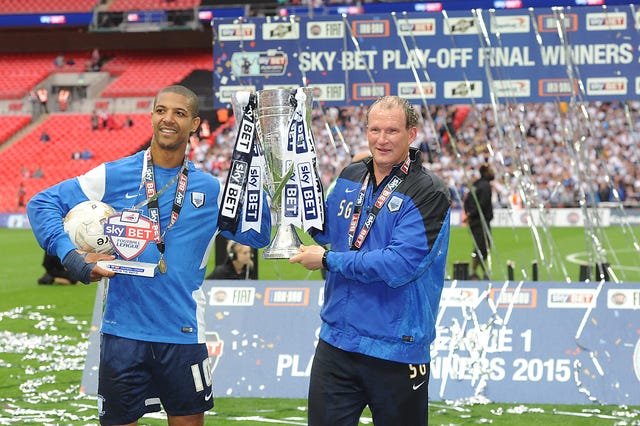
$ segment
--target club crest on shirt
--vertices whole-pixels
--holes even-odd
[[[387,205],[388,210],[393,213],[399,211],[401,207],[403,200],[399,197],[394,195],[388,202]]]
[[[192,192],[191,195],[191,201],[192,205],[196,208],[199,208],[203,206],[205,202],[205,194],[201,192]]]

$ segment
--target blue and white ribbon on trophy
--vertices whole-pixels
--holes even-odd
[[[248,92],[236,92],[236,107],[242,108],[243,112],[239,125],[231,163],[222,198],[218,223],[220,230],[228,230],[235,233],[242,216],[242,232],[253,229],[260,232],[263,203],[264,186],[271,188],[275,177],[270,176],[270,172],[258,131],[260,124],[257,112],[259,108],[259,97]],[[294,111],[287,126],[288,134],[282,136],[287,138],[287,148],[283,154],[285,165],[284,175],[277,178],[287,178],[270,196],[280,205],[282,225],[291,225],[301,228],[306,232],[313,228],[321,231],[324,227],[324,194],[317,167],[316,148],[306,112],[307,94],[299,87],[290,99]]]
[[[285,187],[281,202],[284,214],[283,225],[291,224],[301,228],[306,232],[313,228],[322,231],[324,226],[324,199],[323,190],[318,171],[315,145],[305,108],[307,95],[302,88],[297,88],[295,96],[295,109],[289,125],[287,152],[287,170],[293,165],[292,173]]]
[[[259,139],[254,139],[253,157],[247,182],[242,214],[243,219],[242,224],[242,233],[252,229],[260,233],[263,207],[263,185],[265,165],[264,153]]]
[[[260,230],[263,200],[262,181],[264,158],[262,158],[262,151],[256,141],[256,96],[246,92],[239,96],[247,95],[241,101],[243,112],[240,122],[237,127],[237,135],[229,171],[227,177],[221,201],[218,223],[219,230],[226,230],[235,233],[241,216],[242,218],[242,232],[251,229]]]

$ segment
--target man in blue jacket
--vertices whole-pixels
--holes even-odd
[[[372,158],[347,166],[340,175],[326,202],[327,223],[324,231],[313,236],[317,243],[331,245],[329,252],[321,246],[304,246],[289,260],[311,270],[324,267],[328,270],[321,316],[322,323],[310,378],[308,419],[310,426],[356,425],[365,405],[370,407],[374,422],[377,426],[428,425],[428,393],[430,346],[435,337],[435,323],[443,286],[449,237],[450,198],[448,189],[442,180],[422,166],[420,152],[410,147],[416,136],[418,117],[412,105],[402,98],[391,96],[379,99],[368,110],[366,128],[368,142]]]
[[[185,156],[190,134],[196,131],[200,123],[197,94],[182,86],[170,86],[161,90],[154,101],[151,117],[153,136],[149,149],[115,161],[105,163],[81,176],[64,181],[34,196],[28,204],[29,219],[38,242],[48,253],[58,255],[74,279],[87,283],[110,277],[102,323],[98,394],[98,407],[101,425],[134,425],[146,412],[159,411],[162,403],[171,425],[203,426],[205,412],[213,407],[211,367],[205,342],[204,313],[206,298],[202,288],[208,257],[216,234],[219,211],[220,183],[218,179],[196,168]],[[63,218],[72,207],[87,199],[105,202],[126,217],[140,217],[152,224],[153,238],[133,253],[135,261],[159,265],[153,277],[116,274],[98,265],[97,261],[113,259],[110,255],[83,252],[76,249],[63,228]],[[236,233],[222,232],[225,237],[256,247],[263,247],[269,243],[271,227],[269,208],[265,204],[260,232],[254,230]]]

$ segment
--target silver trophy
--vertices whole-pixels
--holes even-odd
[[[287,149],[289,127],[295,111],[295,90],[287,89],[270,89],[257,91],[256,131],[261,147],[264,152],[266,167],[265,175],[266,189],[271,199],[270,205],[274,224],[276,231],[274,238],[264,252],[263,257],[267,259],[288,259],[299,251],[299,247],[302,243],[296,231],[295,226],[291,224],[283,225],[284,212],[281,201],[283,189],[292,172],[292,165],[287,159]],[[247,92],[237,92],[232,95],[232,102],[237,124],[241,121]],[[313,99],[312,90],[305,88],[306,99],[305,106],[305,115],[310,118]]]

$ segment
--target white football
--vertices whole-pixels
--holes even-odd
[[[109,254],[114,252],[111,242],[108,236],[104,235],[104,224],[108,217],[117,212],[109,205],[100,201],[90,200],[81,203],[73,207],[68,213],[64,219],[64,229],[69,235],[71,240],[78,249],[90,252]]]

